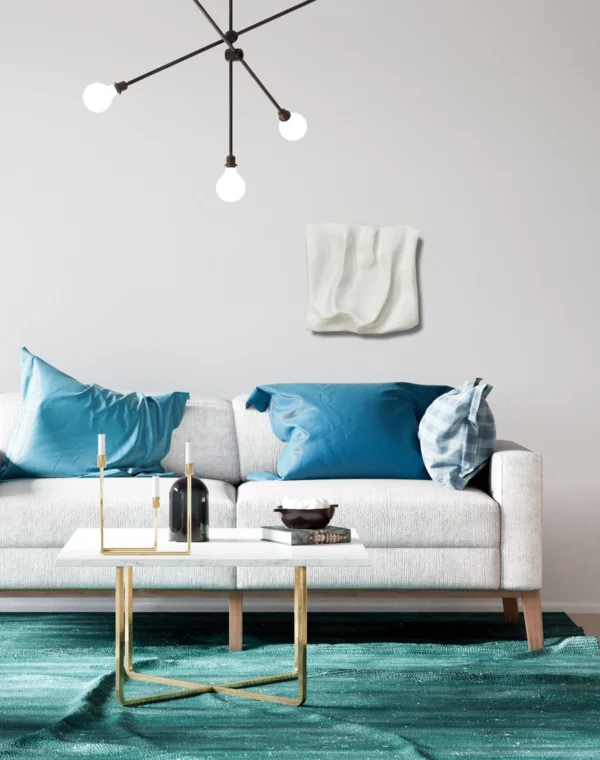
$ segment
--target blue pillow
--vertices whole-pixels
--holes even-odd
[[[107,475],[132,475],[164,472],[160,463],[170,449],[172,431],[180,424],[189,394],[180,392],[155,396],[145,396],[140,393],[120,394],[95,385],[86,385],[61,372],[23,348],[21,352],[21,378],[24,407],[19,426],[9,444],[6,457],[0,469],[0,481],[19,478],[72,477],[97,474],[97,437],[100,432],[106,434]]]
[[[278,460],[278,478],[286,480],[348,478],[376,478],[429,479],[422,459],[418,438],[418,425],[426,409],[436,398],[450,390],[450,386],[425,386],[399,382],[376,384],[283,384],[259,386],[250,395],[246,403],[263,413],[268,407],[273,433],[287,443]],[[276,479],[273,473],[260,472],[247,475],[249,480]]]
[[[486,399],[492,389],[491,385],[481,383],[479,378],[467,382],[455,389],[441,396],[429,407],[420,423],[419,434],[424,462],[432,479],[440,485],[455,490],[463,490],[467,484],[484,466],[494,450],[496,432],[494,418]]]

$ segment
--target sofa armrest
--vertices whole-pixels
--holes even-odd
[[[513,442],[498,440],[495,446],[495,450],[490,460],[488,488],[489,494],[500,505],[500,563],[501,589],[514,590],[540,590],[542,583],[542,457]]]

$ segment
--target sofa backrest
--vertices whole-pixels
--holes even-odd
[[[170,452],[161,463],[166,471],[180,475],[184,475],[185,463],[185,441],[192,441],[195,471],[198,476],[238,484],[241,478],[234,418],[231,401],[205,397],[191,397],[187,403],[181,425],[173,432]]]
[[[198,476],[238,484],[240,480],[240,470],[235,426],[231,401],[201,397],[191,397],[187,403],[181,425],[173,433],[170,452],[162,463],[167,472],[183,475],[185,467],[185,442],[189,440],[193,443],[195,470]],[[0,394],[0,461],[4,458],[10,439],[16,430],[19,422],[22,410],[22,402],[20,393]]]
[[[22,401],[20,392],[0,394],[0,464],[3,460],[10,440],[16,430],[22,413]]]
[[[276,437],[272,431],[268,412],[260,413],[255,408],[246,409],[246,400],[250,394],[241,394],[232,401],[240,463],[241,479],[246,480],[248,473],[261,470],[277,473],[278,458],[285,444]]]

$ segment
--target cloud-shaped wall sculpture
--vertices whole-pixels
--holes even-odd
[[[419,319],[416,256],[419,235],[417,230],[404,225],[378,226],[351,224],[309,224],[306,231],[308,275],[308,300],[306,328],[315,332],[349,331],[359,334],[381,334],[410,329],[418,325]]]

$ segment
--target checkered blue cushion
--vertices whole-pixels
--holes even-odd
[[[440,396],[427,408],[419,427],[419,436],[424,463],[431,478],[440,485],[457,490],[463,490],[468,482],[486,463],[493,451],[496,435],[495,420],[486,399],[493,387],[488,384],[480,384],[480,378],[466,382],[459,387]]]

